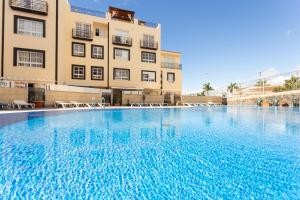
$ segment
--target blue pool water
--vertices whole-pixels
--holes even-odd
[[[117,110],[69,112],[47,112],[1,115],[0,142],[0,199],[75,199],[80,198],[89,199],[300,199],[300,111],[286,108],[226,107],[210,108]]]

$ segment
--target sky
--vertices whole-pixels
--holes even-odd
[[[292,71],[300,69],[300,0],[184,0],[73,0],[69,0],[73,4],[87,8],[106,11],[110,5],[126,9],[134,10],[136,13],[136,18],[152,22],[159,22],[162,26],[162,49],[182,52],[183,76],[183,92],[188,93],[201,91],[203,83],[210,82],[214,88],[226,87],[230,82],[244,82],[253,80],[259,78],[259,72],[262,72],[264,76],[273,75],[279,73]]]

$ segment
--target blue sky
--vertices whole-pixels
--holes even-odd
[[[183,85],[183,90],[187,92],[200,91],[204,82],[211,82],[215,88],[228,85],[231,82],[242,82],[258,78],[260,70],[266,75],[272,75],[276,73],[291,71],[300,68],[300,0],[188,0],[184,1],[150,0],[69,0],[74,4],[79,5],[83,7],[106,11],[108,6],[111,5],[136,11],[136,17],[148,21],[158,22],[162,24],[162,49],[178,51],[183,53],[182,61],[184,78]]]

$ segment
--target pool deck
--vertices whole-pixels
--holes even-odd
[[[82,108],[58,108],[32,109],[14,110],[6,110],[0,111],[0,114],[6,114],[19,113],[38,112],[44,112],[61,111],[74,111],[93,110],[108,110],[127,109],[155,109],[178,108],[191,108],[187,106],[173,106],[161,107],[157,106],[149,107],[135,107],[123,106],[119,106],[117,107],[111,107],[99,108],[101,107],[89,108],[86,107]]]

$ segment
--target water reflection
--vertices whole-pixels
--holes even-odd
[[[287,123],[285,124],[286,130],[286,132],[289,134],[295,135],[299,135],[300,133],[300,122],[289,122],[291,123]]]
[[[106,130],[98,129],[100,130],[96,129],[91,129],[90,132],[90,144],[93,145],[99,145],[103,143],[103,136],[106,135]]]
[[[111,116],[113,121],[116,122],[122,122],[123,120],[123,112],[122,112],[118,110],[114,111],[112,111],[112,115]]]
[[[156,136],[157,130],[156,128],[142,128],[140,132],[140,139],[147,141],[154,141],[156,140]]]
[[[171,139],[176,137],[176,130],[174,126],[167,128],[166,131],[168,138],[172,138]]]
[[[131,133],[130,129],[125,129],[127,130],[113,130],[112,135],[112,140],[114,144],[128,144],[131,140]]]

